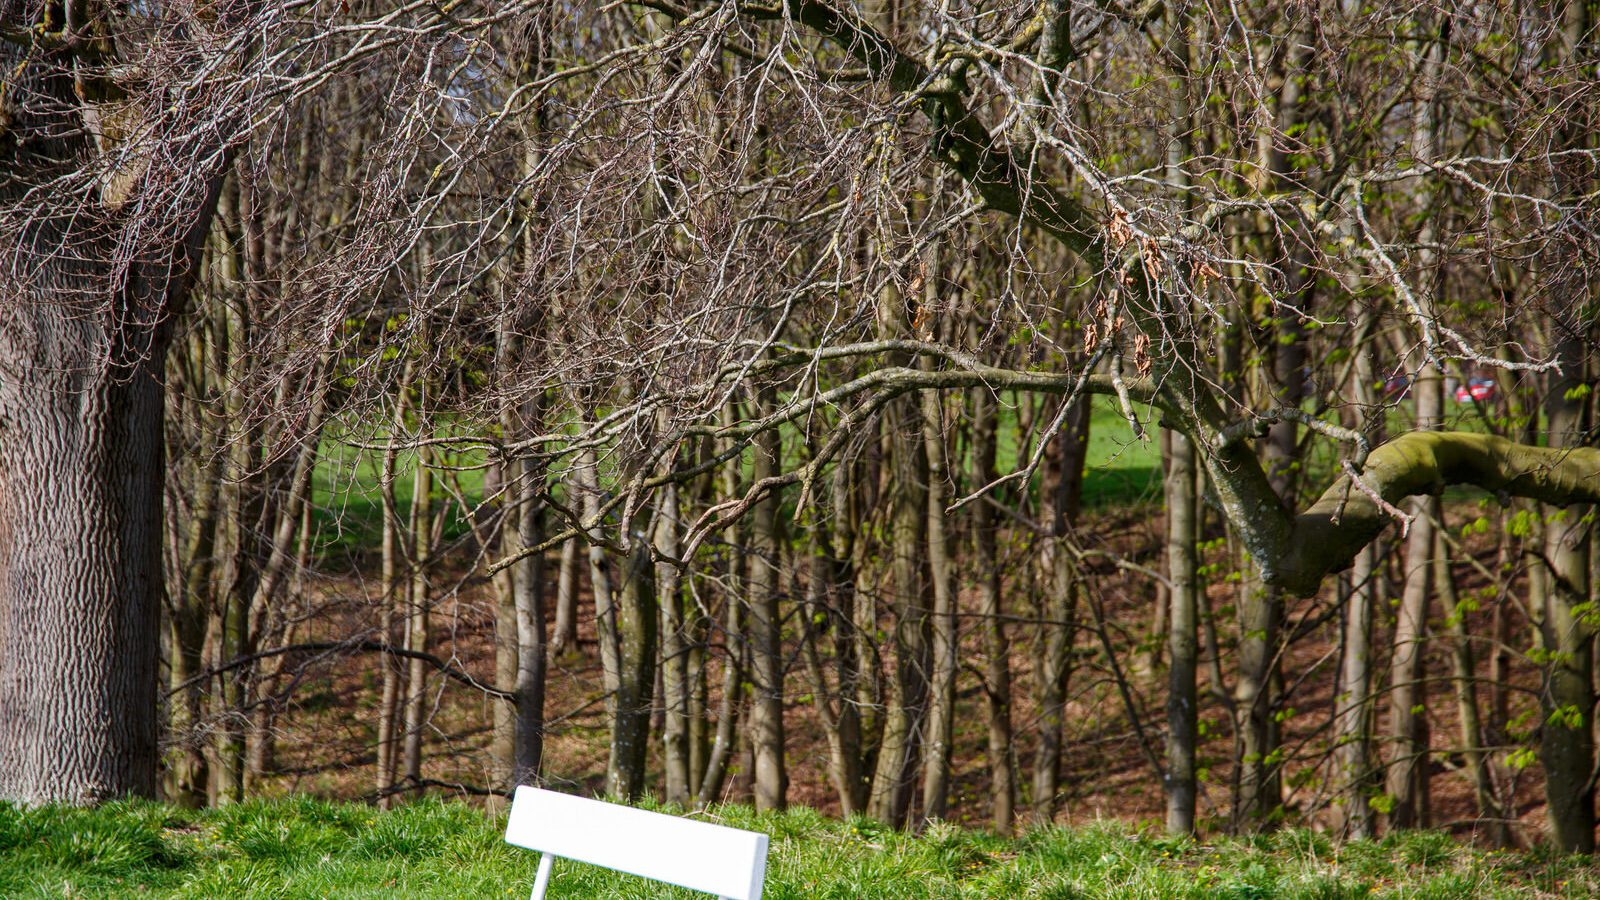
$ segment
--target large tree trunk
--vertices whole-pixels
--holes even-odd
[[[5,126],[0,126],[0,208],[9,214],[23,195],[31,208],[22,227],[8,214],[0,235],[0,443],[0,801],[88,803],[123,795],[153,796],[157,788],[159,616],[163,590],[164,372],[171,320],[184,306],[214,207],[220,167],[213,163],[174,173],[164,161],[146,177],[112,170],[110,180],[78,186],[61,174],[95,152],[81,118],[94,112],[91,104],[81,105],[63,67],[15,44],[0,41],[0,64],[8,74]],[[131,232],[117,207],[158,188],[172,192]],[[43,5],[0,2],[0,18],[27,30]],[[208,149],[175,143],[165,160]],[[58,202],[60,208],[40,210],[34,204]]]
[[[90,803],[125,795],[153,796],[156,788],[158,615],[162,588],[163,376],[159,352],[109,370],[94,355],[123,340],[99,315],[74,321],[70,302],[57,308],[10,298],[0,323],[0,364],[8,374],[0,382],[0,576],[0,798],[25,803]]]

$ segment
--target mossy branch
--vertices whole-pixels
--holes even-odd
[[[1551,448],[1523,445],[1495,435],[1454,432],[1409,432],[1379,447],[1369,455],[1360,479],[1391,507],[1414,495],[1437,494],[1449,485],[1472,485],[1505,497],[1521,497],[1558,505],[1600,501],[1600,448]],[[1313,505],[1295,517],[1287,551],[1280,560],[1262,562],[1270,582],[1301,595],[1314,594],[1324,577],[1349,565],[1357,553],[1374,538],[1391,519],[1375,499],[1356,489],[1347,474],[1333,483]]]

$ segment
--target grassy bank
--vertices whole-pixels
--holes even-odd
[[[766,895],[773,900],[809,898],[1242,898],[1455,898],[1600,896],[1600,867],[1584,861],[1529,854],[1475,852],[1436,832],[1341,845],[1305,831],[1286,831],[1254,839],[1198,843],[1109,828],[1038,831],[1010,840],[940,825],[915,838],[866,823],[828,820],[806,809],[761,817],[739,808],[724,808],[713,819],[773,835]],[[365,806],[295,799],[192,812],[148,803],[119,803],[97,810],[0,808],[0,897],[523,897],[530,890],[536,856],[503,844],[498,822],[465,805],[429,801],[384,814]],[[639,898],[700,896],[564,861],[558,864],[550,898]]]

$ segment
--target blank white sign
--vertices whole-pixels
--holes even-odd
[[[765,834],[735,829],[519,785],[515,793],[505,838],[508,843],[560,857],[579,861],[737,900],[760,900],[769,840]]]

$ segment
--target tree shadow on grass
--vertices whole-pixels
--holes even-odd
[[[1162,498],[1161,487],[1161,473],[1158,467],[1102,467],[1090,466],[1085,469],[1083,491],[1083,507],[1090,509],[1101,509],[1120,506],[1159,504]]]

